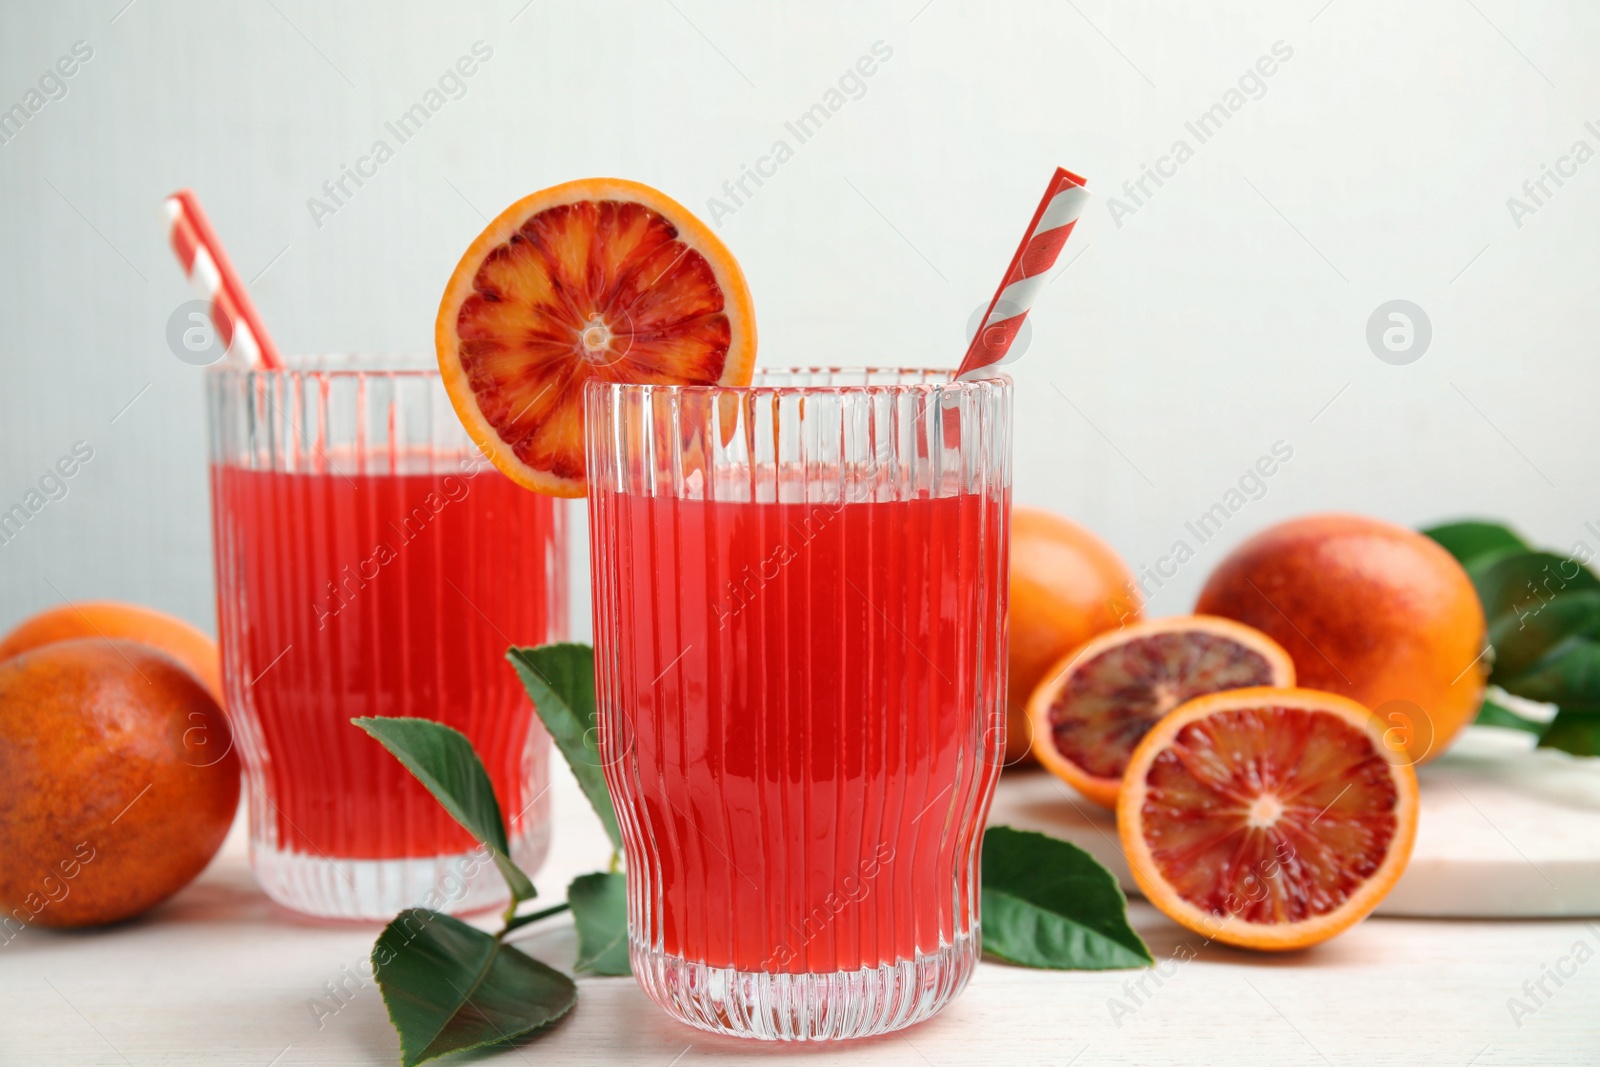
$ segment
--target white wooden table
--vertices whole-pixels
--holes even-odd
[[[1600,924],[1569,920],[1472,921],[1375,918],[1316,950],[1270,957],[1204,944],[1138,901],[1132,919],[1162,963],[1156,972],[1058,973],[984,963],[965,993],[938,1017],[902,1034],[829,1047],[767,1045],[707,1035],[672,1022],[646,999],[630,978],[581,978],[579,1005],[552,1033],[525,1046],[499,1051],[482,1063],[664,1067],[708,1063],[871,1063],[934,1067],[992,1064],[1316,1064],[1471,1065],[1600,1063]],[[311,921],[274,906],[258,891],[248,869],[241,823],[210,870],[177,897],[141,920],[108,930],[64,934],[30,929],[0,949],[0,1065],[205,1065],[395,1064],[399,1050],[377,989],[358,975],[379,927]],[[569,775],[557,767],[555,847],[536,881],[547,897],[558,898],[570,876],[603,866],[609,852],[602,833]],[[521,943],[556,966],[569,967],[576,946],[566,919],[555,919]],[[1593,958],[1563,963],[1562,986],[1544,976],[1548,996],[1525,991],[1583,941]],[[1532,1009],[1513,1017],[1511,997]],[[337,1011],[318,1018],[316,1000]]]

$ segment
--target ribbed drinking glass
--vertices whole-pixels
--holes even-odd
[[[935,1013],[963,988],[980,954],[978,863],[981,831],[1000,764],[1005,700],[1007,557],[1011,471],[1009,378],[953,383],[947,371],[821,369],[761,372],[747,389],[589,383],[586,402],[599,746],[625,840],[632,968],[647,993],[676,1018],[707,1030],[766,1039],[807,1040],[857,1037],[902,1028]]]
[[[216,367],[207,376],[217,597],[226,698],[248,773],[252,866],[267,895],[292,908],[320,916],[380,919],[413,905],[461,913],[504,901],[507,891],[491,860],[392,755],[349,721],[356,716],[418,716],[463,730],[483,758],[509,825],[513,857],[531,873],[548,846],[548,738],[504,656],[509,644],[540,644],[566,633],[566,536],[559,502],[520,488],[485,462],[452,411],[436,369],[424,363],[328,357],[298,361],[281,371]]]

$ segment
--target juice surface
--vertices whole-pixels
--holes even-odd
[[[853,970],[936,950],[971,928],[976,909],[976,847],[998,763],[1003,689],[1005,594],[1004,499],[971,496],[825,504],[704,501],[600,491],[593,499],[597,665],[602,701],[602,758],[627,831],[630,880],[638,879],[635,926],[668,954],[724,968],[789,973]]]
[[[533,798],[523,796],[523,762],[533,711],[505,657],[507,646],[539,644],[564,631],[563,596],[547,593],[565,577],[548,563],[561,535],[553,500],[520,488],[495,470],[460,473],[290,473],[214,465],[212,473],[216,530],[220,630],[230,711],[242,740],[259,755],[252,770],[253,804],[269,804],[279,849],[329,858],[377,860],[468,852],[475,844],[391,754],[348,721],[357,716],[423,716],[465,732],[483,758],[509,825]]]

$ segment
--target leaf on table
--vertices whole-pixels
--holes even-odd
[[[429,791],[459,824],[490,848],[495,863],[509,885],[516,901],[531,899],[537,894],[531,881],[511,859],[504,820],[489,777],[469,740],[455,729],[427,719],[370,717],[351,720],[390,751]]]
[[[1581,756],[1600,756],[1600,713],[1589,711],[1577,711],[1561,708],[1541,738],[1538,747],[1557,749]]]
[[[1047,969],[1098,970],[1144,967],[1155,962],[1147,946],[1127,922],[1125,898],[1113,875],[1080,847],[1047,835],[995,825],[984,834],[982,858],[982,935],[984,951],[1009,962]]]
[[[1560,642],[1570,637],[1592,637],[1600,632],[1600,591],[1586,590],[1562,594],[1547,602],[1538,601],[1518,611],[1508,612],[1491,621],[1487,637],[1495,652],[1494,671],[1497,678],[1512,677],[1530,668]]]
[[[1496,680],[1507,692],[1532,700],[1557,704],[1561,707],[1600,713],[1600,642],[1584,638],[1570,638],[1559,643],[1530,668],[1512,677]]]
[[[1440,544],[1465,567],[1491,553],[1527,552],[1531,547],[1509,528],[1501,524],[1484,521],[1474,520],[1439,525],[1420,531]]]
[[[532,648],[511,647],[507,654],[539,715],[590,802],[616,850],[622,848],[620,831],[615,810],[605,781],[597,743],[593,648],[581,643],[554,643]]]
[[[1467,568],[1480,599],[1486,618],[1494,622],[1507,615],[1522,618],[1531,617],[1559,596],[1589,591],[1600,591],[1600,581],[1593,572],[1572,559],[1545,552],[1533,551],[1500,556]]]
[[[407,909],[387,925],[371,953],[376,976],[392,1023],[399,1034],[403,1067],[411,1067],[444,1054],[509,1041],[547,1025],[564,1015],[576,1003],[577,987],[570,978],[476,928],[444,914],[421,909]]]
[[[579,940],[579,948],[575,970],[602,975],[631,975],[627,930],[626,887],[625,874],[612,872],[596,872],[575,878],[568,890],[568,899],[574,918]]]
[[[1490,698],[1485,698],[1481,704],[1473,725],[1490,726],[1517,730],[1532,734],[1536,737],[1542,736],[1547,730],[1549,723],[1527,718]]]

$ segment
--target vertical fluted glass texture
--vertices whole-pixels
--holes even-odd
[[[978,847],[1002,752],[1005,693],[1007,556],[1011,473],[1009,378],[953,383],[946,371],[821,369],[761,372],[747,389],[590,383],[585,397],[600,753],[624,834],[633,968],[645,990],[671,1014],[701,1028],[758,1038],[800,1040],[854,1037],[901,1028],[934,1013],[962,989],[978,957]]]
[[[513,854],[531,872],[548,848],[548,738],[504,657],[508,644],[536,644],[565,635],[566,541],[558,502],[521,489],[485,462],[453,413],[436,369],[386,360],[323,357],[276,371],[218,367],[207,373],[217,601],[226,697],[247,770],[252,866],[266,893],[284,905],[319,916],[382,919],[410,905],[469,912],[505,900],[504,882],[474,842],[388,752],[349,721],[356,716],[416,716],[442,721],[466,733],[485,762],[510,825]]]

